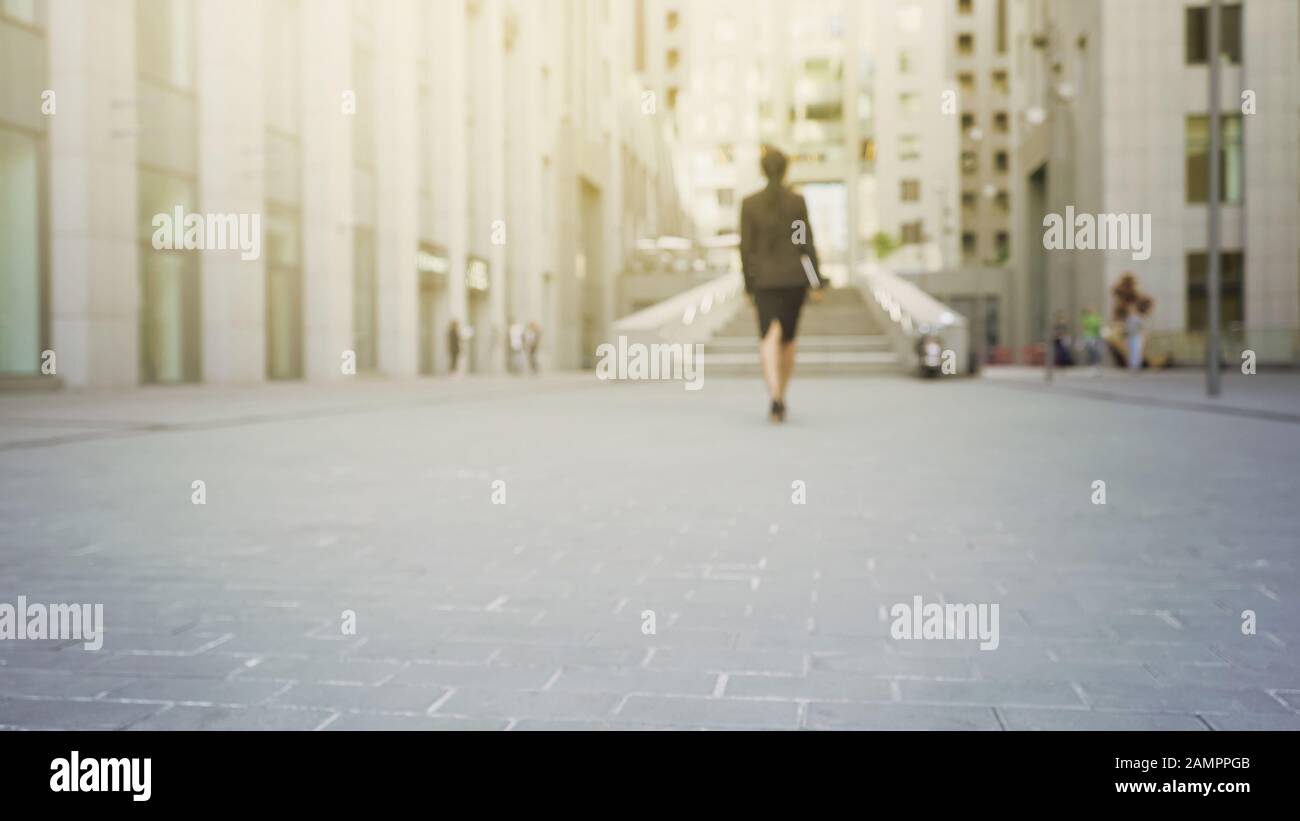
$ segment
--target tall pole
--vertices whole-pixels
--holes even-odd
[[[1209,297],[1207,352],[1207,394],[1212,397],[1220,395],[1220,164],[1220,36],[1220,0],[1211,0],[1209,12],[1209,124],[1210,128],[1208,206],[1208,242],[1207,247],[1208,267],[1207,286]]]

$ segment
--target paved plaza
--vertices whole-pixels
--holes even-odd
[[[0,601],[102,603],[107,634],[98,652],[75,641],[0,640],[0,727],[40,729],[512,729],[567,728],[972,729],[1300,729],[1300,374],[1227,378],[1224,399],[1206,408],[1196,374],[1064,376],[1050,389],[1031,374],[1011,372],[981,379],[829,378],[796,382],[786,426],[769,426],[758,381],[715,378],[693,393],[676,384],[603,383],[589,375],[224,388],[209,386],[0,396]],[[998,605],[1000,638],[992,651],[971,640],[894,640],[891,607],[922,601]],[[201,480],[206,504],[191,502]]]

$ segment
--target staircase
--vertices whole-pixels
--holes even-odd
[[[800,318],[797,336],[799,344],[796,361],[796,374],[855,375],[895,373],[901,366],[888,338],[874,320],[857,288],[827,289],[824,301],[817,304],[807,301]],[[729,322],[715,333],[705,345],[704,368],[709,375],[760,375],[757,316],[754,307],[746,300]]]

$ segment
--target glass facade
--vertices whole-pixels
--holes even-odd
[[[0,126],[0,250],[0,346],[0,375],[39,374],[41,347],[41,290],[39,216],[39,147],[36,137]]]
[[[1186,196],[1187,203],[1206,203],[1209,196],[1209,160],[1210,138],[1209,117],[1205,115],[1187,116],[1185,128]],[[1220,202],[1234,205],[1242,203],[1244,170],[1242,120],[1239,114],[1223,114],[1221,119],[1220,180]]]
[[[353,323],[357,371],[374,370],[377,366],[377,312],[374,234],[371,228],[356,228],[354,238]]]
[[[151,223],[156,214],[173,215],[178,206],[187,214],[196,212],[197,198],[194,181],[177,175],[141,168],[139,175],[139,209],[141,248],[141,379],[145,382],[196,382],[200,376],[200,354],[198,330],[200,319],[200,295],[197,251],[154,249],[152,240],[155,229]]]
[[[298,212],[286,209],[272,208],[268,210],[266,222],[266,335],[267,377],[273,379],[293,379],[302,377],[302,284],[300,218]]]

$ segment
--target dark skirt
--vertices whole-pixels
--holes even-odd
[[[754,301],[757,309],[760,339],[765,336],[773,319],[780,322],[782,342],[787,343],[795,339],[800,312],[805,300],[807,291],[806,287],[759,289],[754,291]]]

